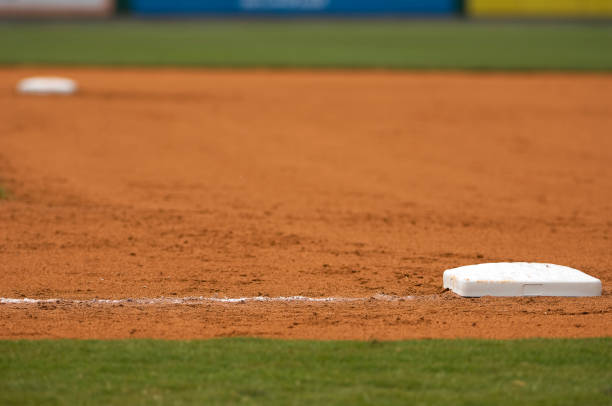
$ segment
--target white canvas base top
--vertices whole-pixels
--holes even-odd
[[[489,263],[465,266],[444,271],[443,278],[443,286],[460,295],[466,297],[497,296],[570,296],[574,297],[595,296],[601,296],[602,286],[600,280],[573,268],[551,264],[516,262],[514,263]]]
[[[17,85],[17,91],[21,93],[32,94],[72,94],[77,90],[77,86],[76,82],[70,79],[58,77],[32,77],[21,80]]]

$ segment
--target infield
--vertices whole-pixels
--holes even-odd
[[[612,279],[610,204],[612,197],[611,173],[612,83],[611,75],[411,73],[369,72],[272,72],[112,69],[0,69],[0,109],[12,113],[1,123],[0,158],[14,198],[2,203],[0,297],[75,300],[178,297],[323,297],[418,296],[412,301],[344,303],[252,302],[242,304],[146,305],[120,303],[106,307],[87,303],[0,304],[0,332],[4,338],[31,337],[117,338],[128,337],[188,338],[239,335],[304,338],[346,338],[487,337],[491,338],[611,336],[612,299],[607,281]],[[476,262],[527,261],[567,264],[603,280],[603,296],[597,298],[463,299],[442,290],[442,270]],[[14,85],[20,78],[37,74],[53,75],[61,72],[82,84],[82,92],[70,97],[35,97],[15,94]]]

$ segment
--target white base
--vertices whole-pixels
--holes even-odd
[[[77,83],[71,79],[56,77],[32,77],[21,80],[17,85],[17,91],[21,93],[32,94],[71,94],[77,91]]]
[[[573,297],[600,296],[602,289],[601,281],[578,270],[560,265],[537,263],[513,262],[515,263],[489,263],[465,266],[444,271],[443,278],[443,286],[460,295],[466,297],[497,296],[569,296]]]

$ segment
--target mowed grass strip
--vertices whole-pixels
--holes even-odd
[[[577,70],[612,71],[612,23],[483,23],[458,21],[370,20],[324,20],[258,21],[242,20],[218,21],[214,20],[190,21],[125,20],[102,23],[0,23],[0,64],[116,65],[121,66],[165,66],[299,68],[361,68],[471,70]]]
[[[609,405],[612,400],[612,338],[573,340],[569,339],[505,341],[468,340],[422,340],[395,342],[285,341],[254,339],[223,339],[203,341],[166,341],[144,340],[109,341],[0,341],[0,405],[51,404],[73,405],[142,404],[295,404],[358,405],[362,404],[493,405]]]

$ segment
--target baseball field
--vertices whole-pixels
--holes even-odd
[[[612,404],[612,77],[612,26],[608,23],[495,23],[397,20],[297,21],[117,21],[106,23],[0,23],[0,404],[478,404],[605,405]],[[463,298],[442,288],[442,271],[463,265],[505,261],[547,262],[575,267],[602,280],[603,292],[599,297]],[[17,81],[29,76],[64,76],[78,81],[80,91],[70,96],[35,96],[16,93]]]

